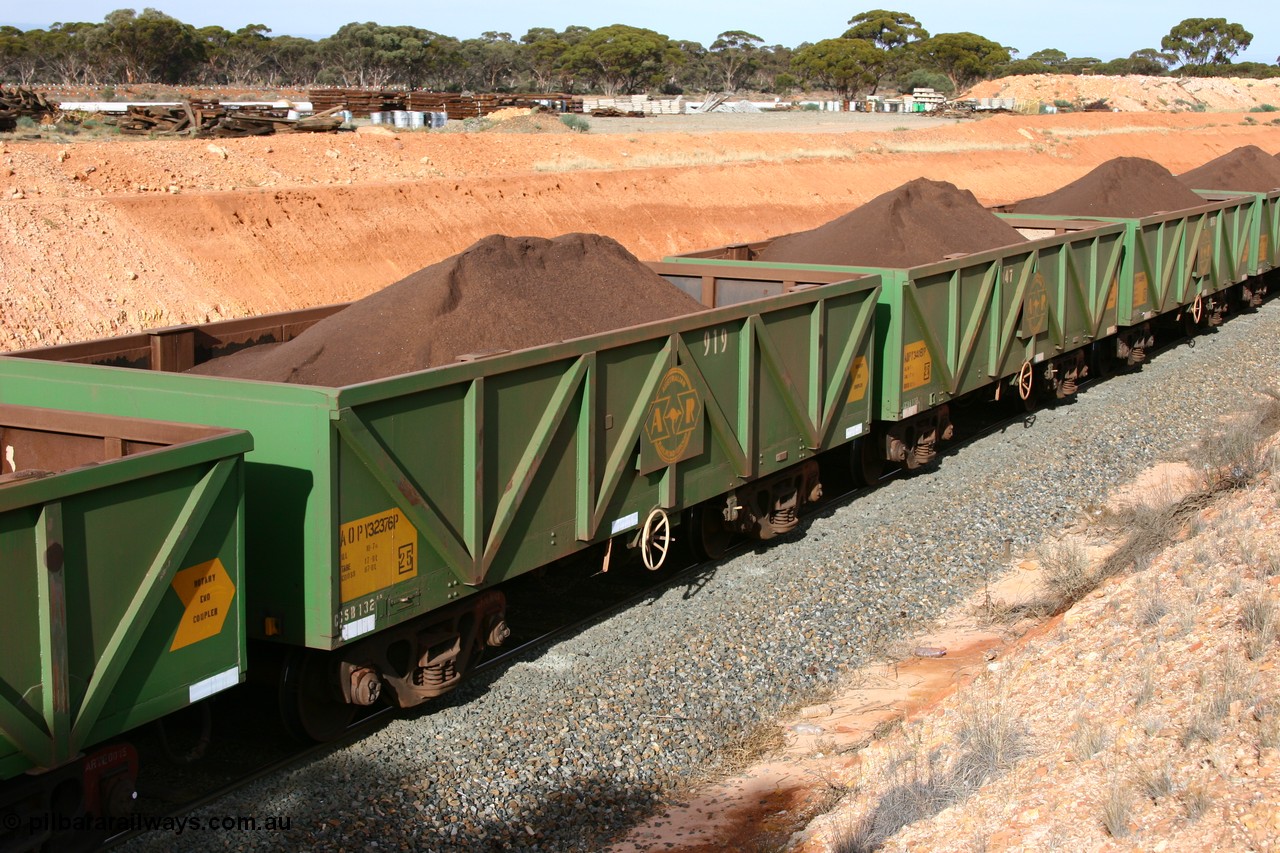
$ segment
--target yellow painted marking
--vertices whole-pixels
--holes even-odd
[[[1196,274],[1203,277],[1209,275],[1212,270],[1212,257],[1213,241],[1212,236],[1206,228],[1200,235],[1197,249],[1196,266]]]
[[[855,359],[850,368],[852,380],[846,403],[853,403],[861,400],[865,397],[869,376],[866,356],[860,356]]]
[[[1024,300],[1024,320],[1025,330],[1028,335],[1040,334],[1047,329],[1047,318],[1049,301],[1046,284],[1043,274],[1037,272],[1028,287]]]
[[[1135,308],[1144,305],[1148,302],[1149,291],[1147,274],[1144,272],[1139,272],[1134,274],[1133,304]]]
[[[1113,277],[1108,295],[1108,298],[1106,304],[1106,310],[1111,310],[1117,308],[1118,286],[1118,277]]]
[[[417,531],[400,510],[395,508],[341,524],[339,532],[340,560],[340,598],[343,603],[350,601],[416,577],[418,573]]]
[[[1265,234],[1260,236],[1259,245],[1259,257],[1260,261],[1266,261],[1270,260],[1270,246],[1269,235]]]
[[[672,367],[665,374],[651,403],[646,430],[647,437],[662,462],[672,464],[682,459],[695,432],[701,424],[701,401],[687,374],[680,367]]]
[[[926,343],[922,340],[903,346],[903,391],[909,391],[929,384],[931,380],[931,372],[932,364]]]
[[[222,630],[236,592],[234,582],[218,558],[181,570],[175,576],[171,585],[182,603],[184,610],[171,646],[171,652],[216,635]]]

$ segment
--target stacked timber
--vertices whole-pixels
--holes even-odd
[[[354,88],[335,88],[331,89],[311,89],[308,93],[313,109],[318,113],[333,109],[350,111],[354,117],[367,117],[374,112],[388,112],[406,109],[406,93],[402,90],[362,89]]]
[[[184,133],[199,136],[229,138],[289,132],[326,132],[338,130],[344,118],[334,109],[305,118],[290,118],[288,110],[282,108],[240,107],[223,106],[216,101],[192,101],[175,105],[130,105],[126,113],[117,123],[121,133],[135,135]]]
[[[560,93],[447,93],[428,91],[374,90],[368,89],[335,88],[309,90],[308,95],[316,112],[332,109],[348,110],[356,117],[368,117],[373,113],[404,111],[446,113],[450,119],[482,118],[498,110],[511,107],[526,108],[542,108],[560,112],[582,112],[582,98]]]
[[[16,120],[21,117],[33,117],[45,115],[52,115],[58,112],[57,105],[49,101],[41,94],[25,88],[6,88],[0,85],[0,130],[12,130],[16,128]]]

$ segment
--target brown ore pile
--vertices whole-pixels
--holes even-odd
[[[1081,178],[1051,193],[1019,202],[1010,208],[1015,213],[1075,216],[1098,216],[1128,218],[1139,218],[1166,211],[1177,211],[1208,203],[1189,189],[1160,164],[1144,158],[1122,157],[1105,162]]]
[[[604,236],[577,233],[551,239],[495,235],[484,238],[462,252],[416,272],[321,321],[296,338],[280,345],[255,347],[196,366],[191,373],[334,387],[353,384],[456,362],[459,356],[497,350],[515,350],[701,311],[703,306],[661,278],[614,240]]]
[[[889,268],[906,268],[941,261],[949,255],[970,254],[1026,241],[1018,232],[981,206],[972,193],[949,183],[920,178],[881,195],[842,216],[817,228],[777,237],[755,257],[761,261]]]
[[[1235,149],[1197,168],[1178,176],[1178,180],[1186,186],[1193,189],[1237,190],[1255,192],[1268,192],[1280,187],[1280,161],[1256,146],[1250,145]]]

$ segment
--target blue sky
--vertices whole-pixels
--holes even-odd
[[[489,30],[509,32],[517,38],[531,27],[602,26],[615,23],[651,28],[672,37],[709,44],[723,30],[747,30],[769,43],[791,46],[840,35],[850,17],[867,8],[886,7],[914,14],[931,33],[968,30],[1019,49],[1024,56],[1042,48],[1055,47],[1075,56],[1119,57],[1144,47],[1159,47],[1160,38],[1183,18],[1213,16],[1240,23],[1255,35],[1252,47],[1236,59],[1275,63],[1280,52],[1280,18],[1274,0],[1168,0],[1158,3],[1123,0],[972,0],[889,0],[848,5],[802,0],[746,0],[700,3],[677,0],[654,0],[628,5],[577,0],[493,0],[475,3],[393,0],[365,0],[359,3],[298,0],[218,0],[149,0],[155,8],[196,26],[217,24],[233,30],[248,23],[265,23],[274,33],[321,37],[354,20],[413,25],[465,39]],[[10,0],[0,12],[0,21],[25,29],[62,21],[101,21],[110,10],[130,7],[119,0],[64,0],[22,8]]]

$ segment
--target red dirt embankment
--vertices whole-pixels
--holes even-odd
[[[988,203],[1004,203],[1055,190],[1113,156],[1148,156],[1178,174],[1245,144],[1280,151],[1274,128],[1241,124],[1244,115],[1094,115],[1008,116],[944,127],[887,131],[836,133],[781,133],[774,115],[768,132],[531,135],[437,134],[307,136],[208,141],[0,142],[0,349],[13,349],[176,323],[260,313],[359,298],[494,233],[551,237],[573,231],[604,233],[644,258],[812,228],[916,177],[950,181]]]

